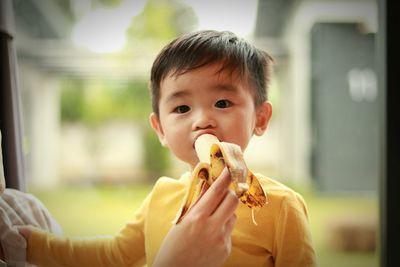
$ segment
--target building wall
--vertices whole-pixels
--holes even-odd
[[[284,165],[290,166],[291,177],[298,181],[305,181],[311,177],[310,169],[311,147],[312,143],[311,136],[311,116],[310,89],[311,85],[310,68],[310,30],[315,23],[322,22],[352,22],[359,23],[364,26],[366,30],[374,32],[377,28],[377,9],[375,1],[371,1],[367,0],[363,1],[330,1],[326,0],[322,1],[305,0],[299,2],[295,5],[283,36],[284,42],[288,49],[288,56],[289,60],[285,84],[287,93],[283,104],[286,108],[284,118],[284,127],[290,134],[289,141],[292,146],[286,150],[287,155],[284,159]]]

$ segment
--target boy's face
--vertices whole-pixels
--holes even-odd
[[[236,144],[245,150],[253,134],[262,135],[265,131],[272,112],[271,103],[265,102],[260,107],[255,107],[252,93],[247,82],[239,79],[235,74],[231,75],[229,71],[218,72],[220,65],[212,65],[196,69],[177,76],[168,76],[160,83],[159,118],[153,113],[150,117],[150,121],[160,140],[161,144],[167,147],[180,159],[194,167],[199,161],[194,148],[194,144],[198,136],[207,133],[215,135],[219,140]]]

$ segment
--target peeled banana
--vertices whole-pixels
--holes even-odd
[[[203,134],[196,139],[195,148],[199,161],[192,173],[190,186],[186,193],[182,207],[174,223],[179,223],[187,212],[209,187],[219,176],[226,166],[230,173],[232,182],[231,188],[239,198],[241,202],[245,204],[252,209],[253,221],[256,224],[254,217],[254,212],[263,206],[267,203],[267,197],[257,178],[246,166],[241,149],[238,145],[226,142],[220,142],[214,135],[208,134]]]

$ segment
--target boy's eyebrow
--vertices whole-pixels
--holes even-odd
[[[166,103],[171,102],[179,98],[181,98],[190,94],[189,92],[182,90],[183,91],[179,90],[180,91],[177,91],[169,95],[168,94],[165,101]]]
[[[238,89],[235,85],[231,84],[219,84],[212,89],[214,89],[220,91],[229,91],[234,92],[238,91]]]
[[[171,102],[179,98],[181,98],[190,95],[191,93],[187,91],[183,90],[177,90],[177,91],[171,94],[166,96],[166,100],[165,101],[166,103]],[[214,91],[221,91],[232,92],[236,92],[239,90],[235,85],[231,84],[218,84],[211,89]]]

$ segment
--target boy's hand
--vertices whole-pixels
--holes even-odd
[[[234,212],[239,202],[237,196],[228,188],[231,182],[229,173],[226,168],[211,186],[198,202],[190,209],[181,222],[173,226],[165,238],[159,251],[153,266],[158,267],[181,266],[195,266],[204,267],[219,266],[227,259],[231,252],[231,235],[236,219]]]

